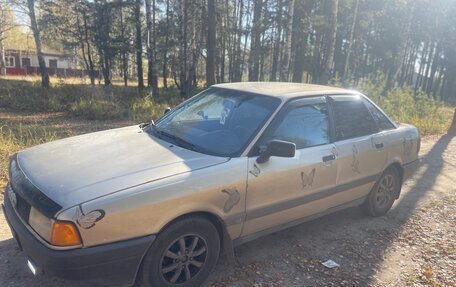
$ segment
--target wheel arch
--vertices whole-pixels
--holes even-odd
[[[158,234],[159,234],[168,227],[177,222],[182,220],[187,219],[194,217],[198,217],[206,219],[210,221],[216,228],[222,244],[225,239],[224,233],[225,235],[229,237],[229,235],[226,229],[226,227],[221,218],[214,214],[210,212],[206,211],[195,211],[187,213],[178,216],[170,221],[161,228]]]
[[[234,260],[234,247],[233,242],[222,219],[216,215],[210,212],[204,211],[193,211],[180,215],[173,219],[163,226],[157,234],[157,236],[170,226],[179,221],[196,217],[203,218],[208,220],[214,225],[217,230],[220,241],[221,247],[220,251],[220,255],[225,255],[228,260]],[[152,242],[145,252],[137,269],[134,283],[135,282],[138,282],[138,276],[141,268],[143,264],[144,258],[147,253],[154,243]]]

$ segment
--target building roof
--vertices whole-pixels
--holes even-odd
[[[26,55],[36,55],[36,50],[34,49],[22,49],[6,48],[5,51],[5,53],[18,53]],[[43,48],[42,54],[45,56],[64,57],[70,57],[70,55],[66,54],[63,53],[56,50],[48,49],[44,50]]]
[[[355,91],[339,88],[327,86],[307,84],[283,82],[239,82],[235,83],[216,84],[212,87],[236,90],[272,96],[286,98],[304,96],[310,96],[332,94],[357,94],[357,92]]]

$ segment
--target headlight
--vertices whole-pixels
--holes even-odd
[[[66,221],[61,221],[50,219],[43,215],[39,211],[32,207],[30,211],[29,222],[30,226],[44,239],[51,244],[55,246],[74,246],[82,244],[80,236],[76,226],[72,222]]]
[[[48,242],[50,242],[51,236],[52,224],[52,220],[48,218],[39,212],[39,211],[32,207],[30,211],[29,220],[29,225],[44,239]]]

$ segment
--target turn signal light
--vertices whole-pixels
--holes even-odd
[[[78,231],[74,223],[66,221],[55,221],[53,225],[51,236],[51,244],[57,246],[69,246],[80,245],[82,242]]]

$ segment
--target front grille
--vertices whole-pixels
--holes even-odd
[[[17,202],[15,208],[20,217],[26,222],[28,223],[30,211],[31,207],[30,204],[25,201],[21,196],[16,193]]]

